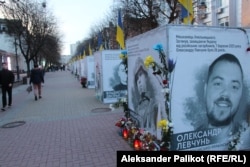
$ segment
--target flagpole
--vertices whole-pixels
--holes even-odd
[[[190,5],[189,7],[190,0],[186,0],[189,1],[187,3],[187,7],[188,11],[187,9],[188,13],[188,25],[190,25],[190,15],[189,11],[190,7],[189,9]]]

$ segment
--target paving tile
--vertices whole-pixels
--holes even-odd
[[[116,166],[116,150],[133,150],[118,134],[119,127],[115,127],[115,122],[123,116],[122,109],[117,109],[114,111],[99,113],[93,113],[92,110],[98,108],[108,108],[109,104],[104,104],[96,99],[94,89],[90,89],[82,88],[79,81],[68,71],[59,71],[57,72],[47,72],[45,75],[45,84],[42,88],[43,94],[43,98],[35,102],[33,92],[29,94],[26,91],[27,85],[20,85],[13,88],[13,106],[5,112],[0,112],[0,126],[15,121],[25,121],[25,124],[14,128],[0,128],[0,167],[58,167],[83,167],[109,167]]]

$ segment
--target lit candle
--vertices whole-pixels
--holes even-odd
[[[139,150],[141,146],[141,141],[139,139],[135,139],[134,142],[134,148],[137,150]]]
[[[126,139],[128,138],[128,131],[125,127],[122,132],[123,137]]]

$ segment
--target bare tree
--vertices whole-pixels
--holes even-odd
[[[58,36],[54,35],[55,36],[47,36],[45,39],[45,43],[39,52],[38,56],[38,60],[39,64],[42,64],[42,61],[45,61],[45,68],[53,64],[59,64],[60,62],[60,55],[62,46],[62,42],[59,40],[62,39]]]
[[[27,66],[27,73],[29,76],[30,70],[30,62],[33,61],[33,63],[38,63],[38,57],[39,53],[44,45],[48,36],[52,36],[55,31],[55,26],[56,24],[51,17],[46,16],[46,4],[43,2],[34,1],[30,0],[10,0],[2,6],[1,10],[3,14],[7,21],[7,26],[11,35],[13,35],[17,45],[21,52],[26,62]]]
[[[105,49],[117,49],[120,47],[116,41],[116,30],[117,20],[118,8],[121,8],[123,16],[123,28],[125,39],[135,36],[155,28],[162,24],[169,24],[174,23],[175,19],[179,19],[179,4],[178,0],[120,0],[119,6],[113,6],[111,12],[103,22],[99,24],[92,27],[91,30],[90,37],[84,40],[80,43],[75,56],[79,55],[83,48],[88,52],[88,45],[91,44],[91,47],[96,51],[98,48],[98,34],[101,33],[103,45]]]
[[[163,0],[163,2],[157,3],[155,4],[156,12],[158,12],[158,15],[162,15],[162,18],[167,21],[168,25],[169,24],[173,23],[176,19],[179,19],[180,7],[178,0]],[[168,5],[166,6],[162,5],[162,3],[166,3]],[[165,7],[162,7],[163,6]]]
[[[121,0],[122,4],[123,15],[124,21],[124,25],[125,39],[129,38],[127,37],[132,37],[140,34],[155,28],[159,26],[161,24],[169,24],[174,22],[179,17],[178,4],[179,4],[178,0],[125,0]]]
[[[153,7],[154,5],[153,0],[121,0],[123,7],[123,9],[122,7],[124,24],[125,39],[137,35],[149,30],[157,27],[158,26],[157,17],[154,11]]]

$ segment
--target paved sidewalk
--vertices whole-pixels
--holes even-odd
[[[22,85],[18,86],[13,89],[13,106],[5,112],[0,112],[0,167],[100,167],[116,167],[116,150],[133,150],[118,134],[119,128],[115,126],[115,122],[124,115],[121,108],[113,111],[108,111],[109,104],[104,104],[96,99],[94,89],[90,89],[82,88],[78,80],[68,71],[58,71],[56,72],[47,72],[45,75],[45,84],[43,90],[42,98],[35,102],[33,92],[29,94],[25,91],[28,85]],[[16,121],[25,121],[25,124],[16,127],[4,128],[4,125]],[[102,112],[92,112],[97,110]]]

